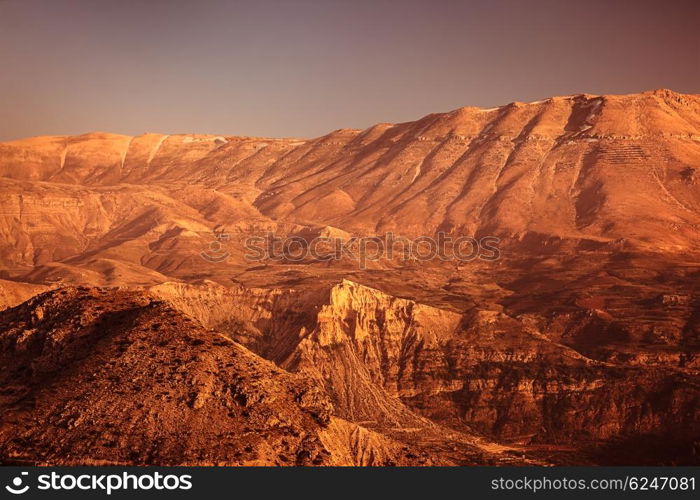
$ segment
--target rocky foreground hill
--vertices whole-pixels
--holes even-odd
[[[2,373],[0,459],[3,463],[57,464],[282,465],[405,465],[432,464],[429,457],[397,442],[334,416],[332,401],[317,384],[307,378],[287,372],[258,357],[226,336],[205,328],[168,305],[144,293],[82,287],[57,290],[37,296],[21,306],[0,313],[0,337]]]
[[[401,124],[380,124],[365,130],[340,130],[313,140],[150,134],[134,137],[97,133],[74,137],[42,137],[0,144],[0,309],[0,328],[2,461],[11,463],[386,464],[622,463],[627,464],[700,463],[700,322],[698,284],[700,265],[700,97],[662,90],[627,96],[578,95],[488,109],[464,108]],[[377,237],[389,232],[411,240],[426,236],[498,237],[498,258],[469,260],[377,258],[360,267],[355,259],[250,260],[245,241],[271,232],[280,237]]]

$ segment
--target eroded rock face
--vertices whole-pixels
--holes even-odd
[[[320,307],[314,328],[299,343],[295,351],[281,362],[281,366],[308,374],[324,382],[330,393],[334,395],[338,411],[352,420],[373,421],[383,425],[395,425],[416,426],[420,424],[400,401],[400,397],[411,395],[428,371],[435,384],[434,390],[441,386],[442,373],[445,369],[444,360],[439,359],[440,336],[449,336],[459,323],[461,315],[418,304],[411,300],[395,298],[372,289],[346,280],[330,289],[326,304]]]

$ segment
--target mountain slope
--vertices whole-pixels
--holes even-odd
[[[18,242],[25,255],[13,265],[35,266],[73,256],[78,266],[126,239],[138,240],[161,249],[164,237],[172,247],[222,226],[235,233],[271,228],[328,225],[352,232],[371,235],[391,231],[412,236],[429,235],[439,231],[457,235],[495,235],[515,244],[526,245],[566,241],[617,244],[621,239],[634,246],[661,251],[696,251],[700,224],[699,184],[695,173],[700,161],[700,97],[662,90],[626,96],[574,96],[553,98],[533,103],[516,103],[493,109],[464,108],[397,125],[378,125],[364,131],[341,130],[314,140],[281,140],[204,136],[160,136],[155,134],[133,137],[105,134],[27,139],[0,145],[0,169],[4,191],[17,193],[4,200],[4,240]],[[169,264],[147,252],[128,249],[150,268],[169,275],[185,263]],[[74,239],[56,241],[64,253],[51,255],[44,249],[47,229]],[[53,207],[69,208],[71,225],[47,215]],[[168,220],[165,227],[145,226],[140,221],[146,213],[149,220]],[[148,193],[133,187],[148,186]]]

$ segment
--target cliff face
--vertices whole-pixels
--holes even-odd
[[[324,304],[319,309],[314,327],[299,343],[295,351],[280,363],[292,371],[300,371],[323,381],[345,416],[356,421],[374,421],[383,424],[415,426],[420,424],[409,418],[400,399],[418,391],[423,392],[427,387],[420,388],[427,374],[434,384],[429,390],[434,393],[444,389],[442,383],[445,367],[440,351],[440,338],[450,338],[460,319],[459,315],[384,294],[376,290],[346,280],[331,288]]]

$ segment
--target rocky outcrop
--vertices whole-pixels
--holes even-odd
[[[376,424],[411,427],[423,425],[400,401],[400,397],[409,396],[429,370],[431,378],[439,388],[445,367],[439,357],[440,337],[449,337],[459,323],[460,315],[390,296],[373,289],[345,280],[330,289],[326,304],[320,307],[313,330],[300,341],[295,350],[285,359],[278,362],[287,369],[302,372],[324,382],[342,415],[355,421],[368,421]]]

